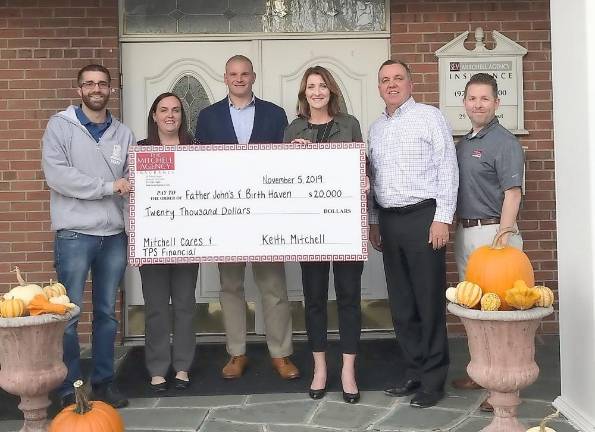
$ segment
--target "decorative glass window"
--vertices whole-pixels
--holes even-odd
[[[301,32],[357,32],[386,31],[386,0],[123,0],[124,8],[123,12],[124,34],[204,34]]]
[[[171,92],[175,94],[181,99],[186,115],[188,123],[188,129],[194,137],[198,115],[201,110],[211,104],[204,88],[201,84],[198,79],[190,75],[185,75],[175,84]]]

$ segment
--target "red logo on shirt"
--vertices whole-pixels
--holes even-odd
[[[139,171],[152,171],[175,170],[175,152],[152,152],[150,153],[137,153],[136,168]]]
[[[475,151],[474,149],[471,156],[477,158],[481,158],[482,154],[482,150],[480,149],[476,149]]]

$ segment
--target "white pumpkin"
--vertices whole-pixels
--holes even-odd
[[[528,432],[555,432],[557,431],[553,429],[545,426],[546,423],[554,418],[559,416],[559,412],[557,409],[557,411],[550,415],[544,418],[541,422],[539,426],[531,427],[531,428],[526,431]]]
[[[455,287],[448,287],[445,294],[446,295],[446,299],[453,303],[457,303],[457,288]]]
[[[14,271],[16,272],[16,276],[19,283],[19,285],[11,289],[8,293],[4,294],[4,300],[19,299],[23,301],[26,308],[35,295],[40,294],[45,295],[41,287],[37,285],[33,284],[27,284],[21,276],[19,268],[15,266]]]
[[[49,298],[49,302],[55,304],[60,304],[64,305],[69,309],[71,309],[75,307],[74,303],[71,303],[69,297],[66,295],[59,295],[61,296],[56,296]]]
[[[28,305],[35,295],[40,294],[45,295],[41,287],[33,284],[18,286],[13,288],[7,293],[3,296],[5,300],[16,299],[20,299],[25,303],[25,307]]]

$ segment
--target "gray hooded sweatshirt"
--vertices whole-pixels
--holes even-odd
[[[43,136],[42,165],[46,180],[50,190],[50,210],[52,227],[55,231],[65,229],[91,235],[104,236],[117,234],[123,231],[125,226],[124,217],[125,199],[113,191],[113,184],[116,179],[128,177],[128,147],[136,142],[130,129],[112,117],[112,123],[97,143],[75,115],[75,106],[69,106],[66,110],[51,116]]]

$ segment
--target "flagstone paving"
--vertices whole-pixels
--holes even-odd
[[[183,431],[206,432],[336,432],[340,431],[407,432],[478,432],[490,422],[491,415],[478,411],[479,405],[486,395],[485,391],[463,391],[454,389],[448,385],[446,389],[447,395],[437,406],[421,410],[409,406],[410,397],[394,398],[386,396],[380,391],[362,392],[361,401],[356,406],[343,403],[341,393],[329,393],[322,400],[314,401],[305,393],[180,397],[131,399],[130,407],[120,410],[128,431],[146,432]],[[560,392],[558,346],[556,337],[540,337],[537,346],[537,361],[541,369],[541,375],[536,383],[522,392],[523,402],[519,408],[519,418],[526,426],[535,426],[544,417],[552,412],[551,402]],[[468,361],[465,339],[451,341],[452,365],[448,380],[462,374]],[[562,418],[554,420],[550,425],[558,432],[574,432],[578,431]],[[20,421],[0,421],[0,432],[18,431],[22,425]],[[309,383],[304,379],[304,388]]]

